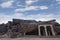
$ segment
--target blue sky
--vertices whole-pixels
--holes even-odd
[[[60,23],[60,0],[0,0],[0,23],[7,23],[8,21],[12,21],[13,18],[22,19],[31,20],[35,20],[40,21],[38,20],[45,21],[55,19],[56,19],[56,21]]]

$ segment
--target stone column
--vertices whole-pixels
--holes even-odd
[[[46,30],[46,25],[44,25],[46,36],[48,36],[47,29]]]
[[[25,33],[24,31],[24,35],[25,37]]]
[[[38,25],[38,32],[39,36],[41,36],[40,29],[40,25]]]
[[[55,33],[52,25],[51,24],[51,28],[53,36],[55,36]]]

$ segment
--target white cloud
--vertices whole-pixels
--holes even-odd
[[[34,15],[30,14],[32,15],[28,15],[22,18],[25,19],[29,19],[27,20],[31,19],[29,20],[35,20],[40,21],[38,20],[42,21],[46,21],[54,19],[56,19],[57,22],[60,23],[60,18],[59,20],[60,15],[50,14],[32,14]]]
[[[57,3],[60,4],[60,2]]]
[[[17,12],[23,12],[33,10],[45,10],[49,8],[46,6],[27,6],[24,8],[19,8],[14,11]]]
[[[7,15],[4,13],[0,13],[0,24],[3,23],[7,23],[8,21],[12,21],[13,18],[22,18],[23,14],[21,13],[15,13],[11,15]]]
[[[15,12],[22,12],[32,10],[37,10],[38,8],[38,6],[27,6],[24,8],[16,9]]]
[[[60,0],[56,0],[56,1],[60,1]]]
[[[23,5],[17,4],[17,6],[24,7]]]
[[[15,0],[10,0],[5,2],[4,2],[0,4],[1,7],[3,8],[7,8],[11,7],[14,1]]]
[[[56,0],[57,4],[60,4],[60,0]]]
[[[14,16],[18,17],[24,15],[21,13],[15,13]]]
[[[3,13],[0,13],[0,24],[3,23],[7,23],[7,21],[11,21],[11,20],[10,16],[7,15]]]
[[[47,20],[53,19],[52,16],[53,18],[53,14],[47,14],[49,15],[41,14],[37,14],[33,15],[29,15],[25,18],[30,19],[34,19],[38,21],[39,20],[46,21],[46,18],[49,18]]]
[[[28,5],[31,5],[33,3],[39,1],[37,0],[27,0],[24,2]]]
[[[39,7],[35,6],[29,6],[28,8],[28,6],[24,9],[29,10],[35,10]]]
[[[43,10],[48,9],[48,7],[46,6],[40,6],[40,9]]]
[[[56,19],[59,24],[60,22],[60,18],[59,20],[60,15],[48,14],[36,14],[26,15],[22,13],[15,13],[11,15],[1,14],[0,15],[0,24],[3,23],[7,23],[8,21],[12,21],[13,18],[22,19],[31,20],[35,20],[40,21],[38,20],[45,21],[55,19]]]

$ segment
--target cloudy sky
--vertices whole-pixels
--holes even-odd
[[[0,24],[3,23],[7,23],[7,21],[12,21],[13,18],[21,19],[25,19],[30,20],[28,19],[32,20],[35,20],[40,21],[38,20],[45,21],[55,19],[56,19],[56,21],[60,23],[60,0],[0,0]]]

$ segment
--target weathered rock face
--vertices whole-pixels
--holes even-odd
[[[1,24],[0,27],[0,35],[8,34],[6,35],[9,37],[14,38],[19,37],[24,35],[24,33],[31,32],[31,31],[36,29],[37,27],[38,29],[38,25],[41,24],[54,24],[55,26],[60,25],[58,23],[54,22],[55,20],[44,22],[45,21],[41,22],[42,21],[38,22],[34,20],[23,20],[17,19],[13,19],[13,21],[10,21],[6,24]],[[56,29],[55,27],[55,31],[57,31]],[[60,31],[58,31],[59,33],[60,33]],[[56,32],[56,34],[57,34],[57,33]]]
[[[21,35],[20,31],[20,27],[19,23],[15,23],[17,22],[13,23],[15,22],[9,22],[7,23],[8,29],[8,36],[13,38],[18,36],[19,34],[21,37],[20,33]]]
[[[7,26],[5,24],[1,24],[0,27],[0,35],[2,35],[6,33],[7,31]]]
[[[20,36],[23,35],[24,31],[25,33],[28,32],[29,32],[35,29],[36,27],[37,29],[37,25],[38,26],[36,21],[32,20],[25,20],[13,19],[13,21],[12,22],[8,22],[7,24],[8,28],[8,33],[9,37],[19,37]],[[18,36],[18,35],[19,35],[19,36]]]

